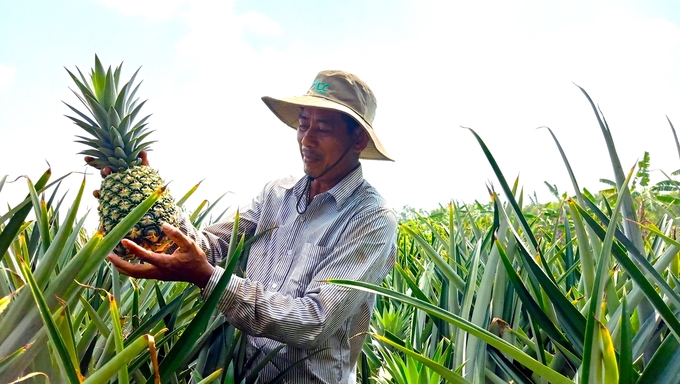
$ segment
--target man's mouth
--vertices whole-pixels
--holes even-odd
[[[319,155],[311,151],[307,150],[303,150],[301,154],[302,154],[302,158],[305,163],[309,163],[318,161],[322,158]]]

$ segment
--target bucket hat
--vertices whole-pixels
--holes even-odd
[[[385,160],[394,161],[381,144],[372,126],[377,105],[375,96],[368,86],[356,76],[348,72],[337,70],[326,70],[318,73],[311,86],[305,95],[282,98],[275,98],[267,96],[262,97],[263,101],[274,114],[284,123],[293,129],[297,129],[299,124],[299,115],[303,107],[315,107],[339,111],[352,117],[365,130],[369,137],[369,142],[366,148],[360,153],[360,158],[364,159]]]

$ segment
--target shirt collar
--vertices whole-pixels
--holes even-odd
[[[344,178],[327,192],[334,197],[338,208],[342,207],[345,202],[363,182],[363,176],[362,167],[360,164],[356,169],[352,171]]]
[[[338,208],[342,207],[345,202],[361,184],[363,181],[363,177],[362,166],[361,165],[352,171],[333,187],[325,193],[327,193],[332,196],[335,200]],[[307,177],[305,176],[292,186],[293,193],[295,197],[299,198],[304,191],[307,181]]]

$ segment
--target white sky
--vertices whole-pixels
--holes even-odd
[[[608,119],[624,168],[628,169],[649,150],[652,168],[671,172],[680,168],[680,160],[665,114],[680,128],[680,6],[672,1],[361,1],[285,1],[81,0],[65,2],[42,0],[0,0],[0,177],[28,175],[35,181],[50,163],[55,176],[83,171],[82,146],[72,142],[80,130],[62,115],[69,112],[61,102],[78,103],[70,93],[71,81],[63,67],[90,71],[96,52],[107,66],[124,62],[124,77],[142,65],[138,79],[144,80],[138,95],[149,100],[145,107],[158,141],[150,158],[178,197],[198,181],[205,179],[191,206],[231,190],[227,204],[246,203],[268,180],[291,174],[302,175],[294,132],[278,121],[259,99],[262,95],[285,96],[304,94],[319,69],[346,69],[368,82],[379,100],[374,129],[396,162],[364,162],[364,174],[396,210],[406,206],[429,209],[452,200],[487,202],[486,183],[498,184],[478,144],[464,126],[474,128],[484,139],[510,182],[519,174],[522,187],[546,202],[552,199],[543,183],[556,184],[562,192],[574,193],[550,134],[536,127],[551,126],[565,150],[581,186],[596,191],[605,187],[598,180],[613,177],[604,141],[591,107],[573,82],[587,90]],[[24,180],[5,186],[0,193],[0,203],[17,204],[27,192]],[[82,177],[72,174],[64,185],[74,192]],[[88,194],[99,185],[99,176],[88,176]],[[94,208],[97,202],[91,197],[83,205]],[[653,181],[664,178],[660,171],[653,171]]]

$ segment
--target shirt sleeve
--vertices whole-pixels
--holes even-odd
[[[262,336],[305,349],[313,349],[321,344],[336,331],[356,310],[359,305],[371,298],[369,293],[324,282],[330,278],[355,280],[379,284],[394,264],[396,252],[396,218],[393,212],[384,208],[374,208],[358,213],[349,223],[336,245],[320,263],[302,297],[294,297],[277,292],[269,291],[259,282],[233,276],[221,298],[218,307],[230,323],[252,336]],[[217,268],[203,292],[204,297],[208,296],[224,272],[221,268]]]

